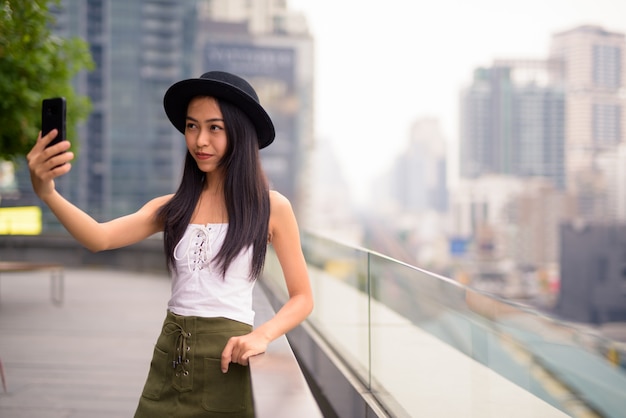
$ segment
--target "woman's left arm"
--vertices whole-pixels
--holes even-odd
[[[281,266],[289,295],[289,299],[275,315],[272,319],[254,329],[252,333],[239,337],[234,337],[230,339],[223,351],[221,364],[223,373],[228,370],[228,364],[232,362],[247,365],[250,357],[264,352],[270,342],[285,334],[298,325],[310,314],[313,308],[313,298],[305,259],[302,252],[298,225],[290,203],[285,197],[276,192],[270,192],[271,211],[269,225],[270,240]]]

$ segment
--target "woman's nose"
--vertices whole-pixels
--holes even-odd
[[[207,130],[201,129],[198,133],[197,137],[196,138],[196,145],[200,148],[201,148],[210,144],[210,138]]]

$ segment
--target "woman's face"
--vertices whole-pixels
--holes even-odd
[[[227,138],[222,113],[216,100],[211,97],[196,97],[191,100],[188,106],[186,119],[185,134],[186,144],[189,151],[197,163],[200,170],[207,173],[216,171],[227,149]]]

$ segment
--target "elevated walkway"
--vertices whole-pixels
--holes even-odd
[[[154,344],[161,328],[170,291],[170,281],[165,274],[74,268],[64,270],[65,292],[63,305],[50,303],[47,271],[34,271],[4,274],[2,278],[2,299],[0,303],[0,354],[6,379],[6,392],[0,392],[0,417],[15,418],[89,418],[132,417],[146,378]],[[322,417],[285,337],[272,342],[266,353],[251,360],[253,387],[257,418]],[[258,321],[264,321],[274,313],[262,291],[258,287],[254,297]]]
[[[336,243],[310,234],[303,234],[303,247],[309,266],[316,306],[306,323],[270,345],[266,354],[251,361],[258,418],[306,417],[351,417],[531,417],[623,417],[626,410],[626,368],[623,362],[624,348],[616,342],[544,316],[528,307],[514,304],[468,288],[450,280],[368,251]],[[0,395],[0,417],[92,417],[131,416],[143,387],[153,347],[163,319],[170,286],[166,273],[157,269],[163,263],[160,243],[151,240],[124,251],[88,254],[70,239],[48,238],[37,241],[32,238],[11,237],[0,241],[0,260],[62,262],[65,267],[63,305],[50,303],[48,272],[17,273],[42,277],[2,276],[0,307],[0,358],[4,361],[8,390]],[[263,278],[258,285],[254,303],[258,321],[264,321],[287,297],[277,259],[270,249]],[[116,266],[122,270],[110,271],[83,266]]]
[[[48,287],[44,277],[40,280],[31,276],[47,274],[36,272],[3,275],[0,311],[0,357],[3,361],[7,383],[7,393],[0,394],[0,416],[16,418],[80,418],[131,417],[137,405],[147,373],[155,341],[160,331],[169,294],[169,280],[163,275],[83,269],[65,269],[65,302],[60,306],[49,303]]]

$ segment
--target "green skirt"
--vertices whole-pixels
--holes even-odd
[[[224,318],[209,318],[182,316],[168,312],[160,335],[155,346],[148,376],[134,418],[144,418],[173,417],[180,418],[203,417],[254,417],[249,368],[238,364],[230,363],[227,374],[221,373],[221,353],[230,337],[244,335],[252,331],[251,325]]]

